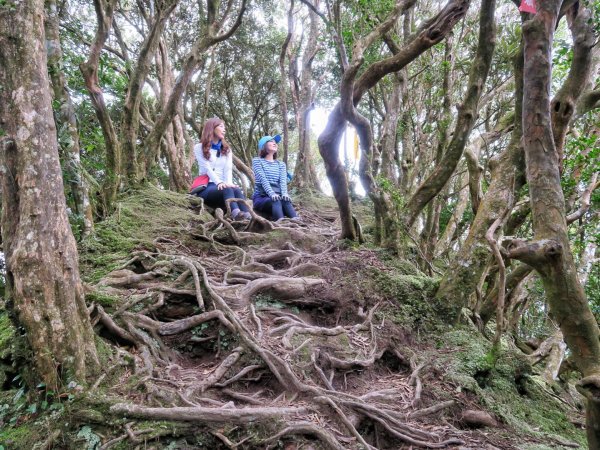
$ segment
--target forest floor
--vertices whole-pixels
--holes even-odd
[[[22,392],[7,366],[0,406],[0,448],[170,449],[224,448],[233,449],[387,449],[432,448],[471,449],[531,449],[586,448],[581,401],[568,385],[545,385],[525,356],[506,339],[500,354],[492,354],[491,343],[471,327],[452,327],[437,316],[433,297],[438,281],[421,272],[409,255],[401,259],[377,248],[338,240],[337,213],[333,199],[316,198],[300,200],[297,206],[304,222],[286,221],[275,225],[257,216],[250,222],[231,222],[220,214],[210,215],[194,199],[150,188],[125,197],[113,217],[98,225],[95,235],[80,245],[81,270],[88,287],[87,299],[104,369],[86,394],[73,385],[42,403]],[[11,356],[0,347],[0,357],[6,362]],[[368,223],[366,212],[360,220]]]

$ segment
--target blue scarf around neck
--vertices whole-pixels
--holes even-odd
[[[213,149],[217,151],[216,157],[219,158],[221,155],[222,142],[220,141],[217,143],[211,143],[211,149]]]

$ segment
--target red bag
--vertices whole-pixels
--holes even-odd
[[[536,14],[536,7],[535,0],[521,0],[521,5],[520,3],[519,11],[529,13]]]
[[[209,176],[206,174],[198,176],[193,180],[193,182],[190,188],[190,194],[194,195],[198,194],[204,190],[207,186],[209,182]]]

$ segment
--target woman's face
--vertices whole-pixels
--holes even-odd
[[[272,141],[269,141],[265,144],[265,148],[268,153],[276,153],[278,150],[278,145],[274,140],[270,140]]]
[[[224,137],[226,133],[225,124],[221,123],[214,128],[213,135],[215,139],[213,140],[215,141],[222,140]]]

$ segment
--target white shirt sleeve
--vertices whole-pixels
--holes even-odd
[[[225,171],[226,183],[231,185],[233,182],[232,170],[233,166],[233,158],[231,148],[227,154],[227,158],[225,167]]]

